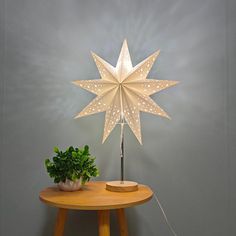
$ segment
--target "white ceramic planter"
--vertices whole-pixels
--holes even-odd
[[[73,181],[66,179],[66,181],[64,182],[59,182],[58,185],[59,189],[63,191],[76,191],[80,189],[81,187],[81,179],[79,179],[75,181]]]

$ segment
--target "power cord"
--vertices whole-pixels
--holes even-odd
[[[171,224],[168,219],[166,214],[162,206],[162,205],[159,200],[156,194],[154,192],[154,198],[156,201],[162,213],[166,223],[168,226],[170,230],[174,236],[178,236],[177,235],[174,230]]]

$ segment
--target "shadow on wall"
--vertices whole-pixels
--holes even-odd
[[[97,211],[77,210],[68,210],[68,213],[65,225],[64,235],[80,235],[85,236],[98,235],[98,226]],[[45,205],[44,210],[44,222],[40,232],[39,235],[44,236],[49,235],[53,235],[57,214],[57,208],[52,207],[48,206]],[[110,213],[110,223],[111,231],[112,235],[117,236],[119,236],[118,221],[118,219],[115,210],[111,210]],[[137,235],[132,233],[131,235]],[[133,217],[136,218],[138,217]]]
[[[38,228],[42,231],[37,234],[43,236],[49,235],[53,235],[53,233],[56,217],[56,212],[57,212],[55,208],[49,207],[45,205],[42,203],[40,207],[43,207],[44,210],[42,215],[41,218],[45,221],[43,222],[42,223],[42,227]],[[44,213],[44,218],[43,216]]]
[[[138,234],[145,235],[157,235],[155,231],[154,233],[151,229],[155,227],[151,227],[150,224],[151,222],[146,219],[144,215],[145,214],[140,214],[140,212],[135,208],[131,208],[127,210],[126,209],[127,219],[128,219],[129,233],[131,235],[140,235]],[[136,223],[139,222],[138,224]]]
[[[65,225],[64,235],[81,235],[85,236],[98,235],[98,230],[97,211],[75,210],[68,210],[68,213]],[[151,227],[151,223],[147,218],[143,212],[141,208],[146,206],[136,208],[130,208],[126,209],[126,214],[128,223],[129,235],[137,235],[141,232],[146,235],[157,235],[151,229],[156,227]],[[43,203],[40,205],[43,209],[44,218],[42,214],[41,218],[45,220],[42,223],[42,227],[40,227],[40,232],[37,234],[43,236],[49,235],[53,235],[57,214],[58,208],[48,206]],[[111,210],[110,212],[111,220],[110,218],[111,233],[115,236],[120,236],[119,232],[118,219],[115,210]]]
[[[84,211],[68,210],[67,217],[65,224],[64,235],[75,235],[75,232],[84,236],[88,235],[96,235],[98,234],[97,225],[97,216],[96,211]],[[58,209],[53,207],[47,206],[45,204],[44,211],[44,222],[40,232],[39,235],[44,236],[49,235],[53,235]],[[88,227],[88,221],[89,223],[90,221],[89,226],[92,227]]]

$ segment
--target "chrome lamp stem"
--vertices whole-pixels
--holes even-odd
[[[121,166],[121,184],[125,183],[124,182],[124,127],[125,121],[124,123],[124,118],[122,117],[120,125],[121,125],[120,143],[120,150]]]

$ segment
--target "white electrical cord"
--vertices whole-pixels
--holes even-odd
[[[154,192],[154,197],[162,213],[166,223],[168,226],[170,230],[174,236],[178,236],[177,235],[174,230],[168,219],[162,206],[156,194]]]

